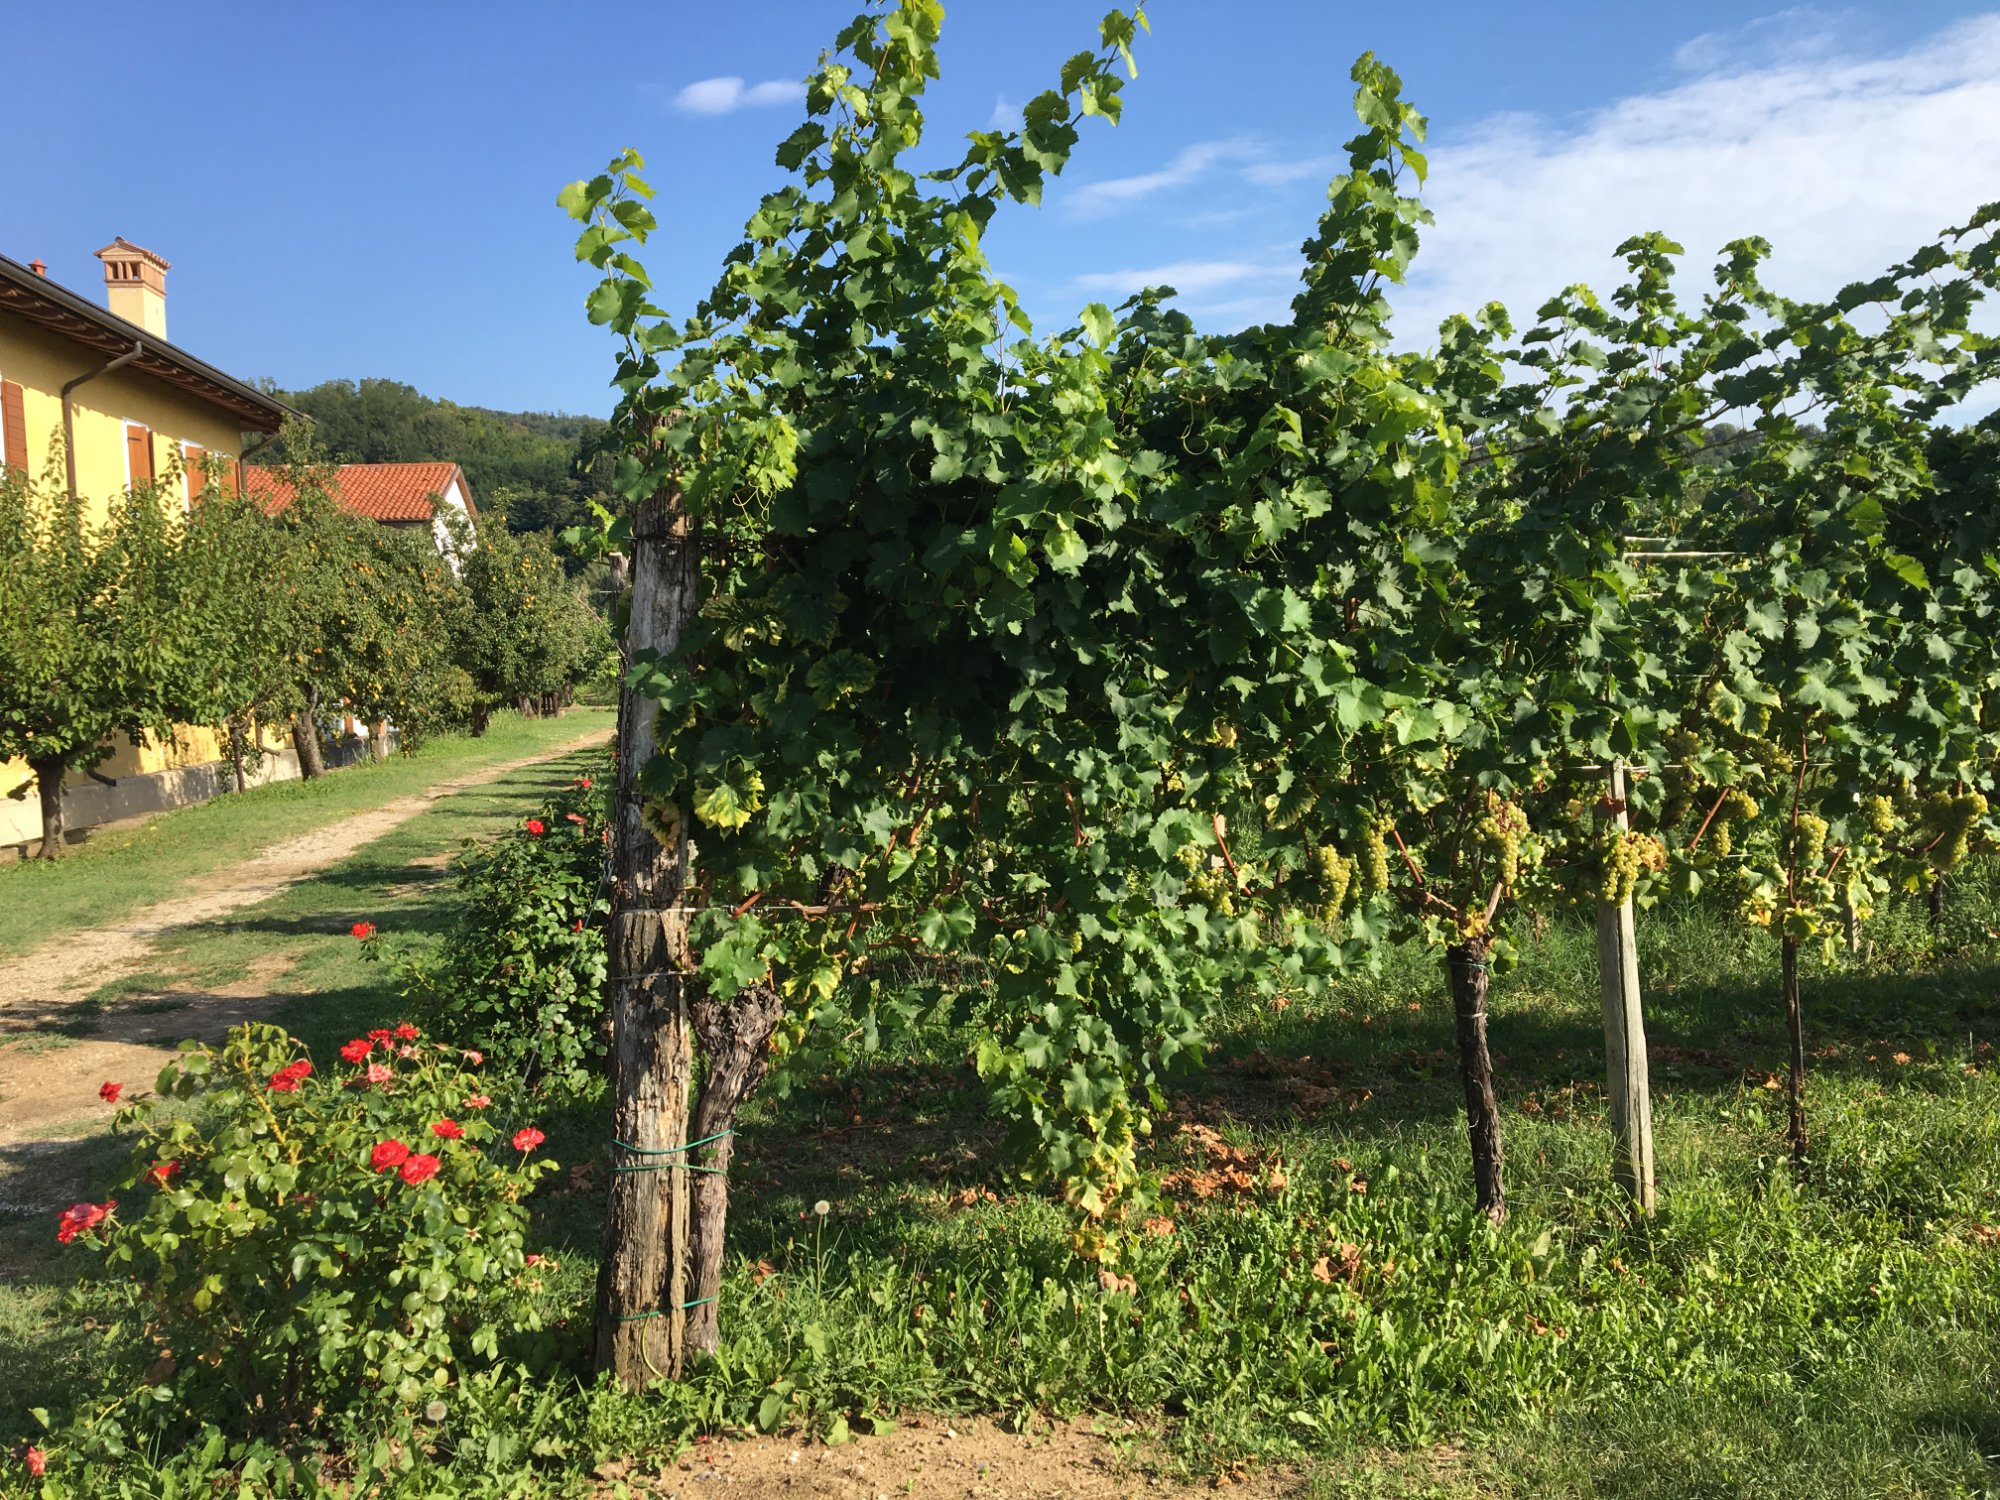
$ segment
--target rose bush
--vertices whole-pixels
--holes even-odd
[[[410,1411],[433,1406],[473,1370],[522,1353],[539,1326],[524,1273],[525,1198],[553,1162],[518,1149],[517,1122],[488,1121],[468,1053],[428,1042],[413,1025],[374,1032],[341,1048],[343,1065],[321,1075],[281,1028],[250,1023],[216,1047],[189,1043],[159,1077],[158,1097],[129,1098],[117,1120],[137,1138],[130,1175],[110,1203],[74,1205],[58,1224],[59,1239],[100,1246],[108,1274],[131,1279],[152,1362],[140,1400],[252,1427],[294,1427],[362,1404]],[[161,1098],[189,1102],[192,1109],[158,1110]]]
[[[606,1051],[604,915],[610,910],[603,880],[606,819],[603,794],[586,775],[573,782],[532,819],[459,855],[454,866],[460,899],[459,915],[438,951],[406,960],[401,974],[405,997],[429,1026],[443,1035],[480,1038],[496,1067],[530,1080],[574,1087],[599,1076]]]

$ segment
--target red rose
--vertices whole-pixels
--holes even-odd
[[[384,1043],[392,1039],[392,1033],[385,1029],[378,1028],[369,1031],[366,1036],[371,1042]]]
[[[387,1139],[377,1144],[372,1150],[370,1159],[371,1169],[379,1173],[399,1166],[411,1156],[409,1147],[399,1140]]]
[[[571,812],[565,814],[565,819],[572,822],[580,827],[585,825],[585,819],[579,814]]]
[[[525,1153],[540,1145],[546,1138],[544,1133],[532,1127],[524,1127],[513,1136],[512,1141],[514,1149]]]
[[[433,1135],[445,1139],[457,1139],[462,1138],[464,1132],[462,1127],[454,1120],[447,1118],[434,1123],[431,1128]]]
[[[100,1099],[108,1103],[117,1103],[122,1093],[124,1085],[118,1082],[106,1081],[101,1086],[99,1091]]]
[[[525,829],[530,835],[539,837],[545,833],[545,825],[541,820],[532,818],[525,821]]]
[[[393,1076],[393,1072],[390,1067],[380,1064],[370,1064],[366,1070],[365,1079],[368,1084],[379,1084],[388,1082]]]
[[[572,925],[572,931],[576,933],[582,932],[585,924],[581,919],[576,919]]]
[[[110,1200],[102,1204],[76,1203],[64,1212],[59,1220],[57,1235],[58,1243],[69,1244],[80,1234],[88,1231],[107,1218],[115,1207],[115,1200]]]
[[[489,1097],[482,1094],[467,1097],[463,1102],[466,1108],[482,1109],[490,1106],[491,1102]]]
[[[418,1185],[435,1175],[440,1167],[440,1159],[434,1155],[422,1154],[415,1154],[402,1164],[401,1177],[405,1183],[413,1186]]]
[[[373,1044],[365,1039],[356,1038],[341,1046],[340,1053],[343,1059],[352,1064],[359,1064],[370,1054]]]
[[[377,929],[374,924],[366,921],[358,921],[350,928],[351,934],[354,938],[365,941],[375,936]]]
[[[300,1059],[273,1074],[268,1085],[272,1091],[285,1092],[297,1091],[302,1080],[312,1072],[312,1066],[308,1060]]]
[[[181,1170],[182,1164],[178,1159],[156,1162],[144,1175],[157,1188],[164,1190],[169,1186],[171,1181]]]
[[[483,1064],[484,1058],[483,1052],[473,1049],[464,1049],[462,1055],[466,1062],[475,1067]]]
[[[30,1445],[23,1451],[23,1460],[31,1476],[40,1477],[44,1475],[46,1468],[46,1456],[38,1447]]]
[[[591,778],[586,776],[578,779],[575,785],[580,789],[591,789],[593,784]]]
[[[404,1023],[395,1028],[394,1036],[398,1039],[404,1041],[413,1041],[419,1038],[421,1034],[418,1028],[408,1023]]]

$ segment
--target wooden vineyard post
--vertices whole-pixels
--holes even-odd
[[[681,1373],[686,1353],[690,1216],[689,1173],[683,1169],[693,1065],[691,1006],[694,978],[684,902],[691,856],[684,809],[665,819],[647,816],[639,782],[656,749],[657,702],[627,685],[620,694],[617,789],[612,825],[607,989],[612,1009],[612,1162],[596,1310],[596,1361],[630,1391]],[[634,517],[631,546],[631,605],[626,644],[628,662],[646,652],[671,656],[698,604],[698,549],[677,493],[661,493],[640,504]]]
[[[1614,1145],[1614,1175],[1641,1213],[1650,1214],[1655,1208],[1654,1147],[1650,1114],[1648,1062],[1637,956],[1633,898],[1629,892],[1619,904],[1597,903],[1598,958],[1605,1031],[1607,1077]],[[1627,830],[1625,767],[1615,763],[1610,770],[1608,793],[1617,830]]]

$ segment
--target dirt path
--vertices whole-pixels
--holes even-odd
[[[111,924],[76,931],[0,967],[0,1143],[82,1136],[111,1112],[95,1098],[100,1081],[112,1077],[150,1082],[184,1037],[212,1038],[269,1008],[274,984],[291,966],[295,955],[273,955],[242,980],[210,990],[177,990],[92,1013],[81,1004],[98,987],[148,969],[161,936],[262,902],[334,865],[449,796],[495,781],[516,771],[607,741],[602,727],[586,736],[446,781],[279,844],[202,878],[191,890]],[[57,1049],[37,1049],[34,1034],[51,1032],[78,1039]]]
[[[1264,1500],[1306,1495],[1309,1483],[1299,1472],[1279,1469],[1233,1470],[1203,1484],[1179,1483],[1153,1472],[1146,1443],[1124,1434],[1099,1432],[1088,1419],[1037,1425],[1029,1433],[1012,1433],[985,1419],[914,1417],[891,1432],[831,1447],[786,1436],[705,1442],[677,1463],[611,1463],[599,1467],[595,1476],[609,1482],[599,1495],[623,1492],[653,1497],[700,1497],[721,1489],[747,1497],[825,1497],[829,1500],[959,1500],[1180,1500],[1223,1492]]]

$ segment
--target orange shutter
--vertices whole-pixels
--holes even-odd
[[[203,463],[204,451],[196,445],[188,444],[183,447],[187,495],[190,506],[199,495],[205,481],[206,471]]]
[[[4,455],[5,466],[24,475],[28,472],[27,444],[22,387],[15,382],[0,382],[0,455]]]
[[[128,448],[128,465],[131,483],[135,485],[151,481],[155,477],[153,459],[153,453],[150,430],[137,424],[127,424],[126,437]]]

